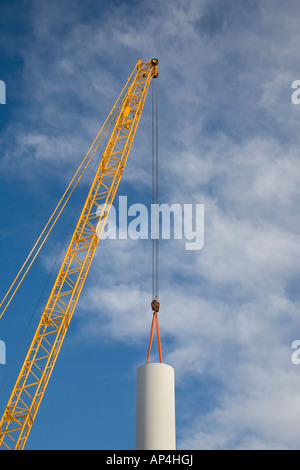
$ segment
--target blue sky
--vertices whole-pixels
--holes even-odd
[[[181,240],[162,241],[160,253],[160,323],[164,361],[176,368],[177,449],[298,449],[300,367],[291,362],[292,342],[300,338],[299,303],[299,143],[300,106],[291,103],[292,81],[299,80],[300,4],[295,0],[270,0],[123,1],[0,1],[0,79],[6,82],[6,105],[0,105],[0,129],[1,255],[0,292],[5,292],[101,126],[138,59],[159,58],[159,119],[160,203],[205,204],[205,243],[200,251],[186,251]],[[101,241],[53,373],[27,443],[27,449],[135,449],[135,402],[136,370],[146,359],[151,319],[151,241],[130,239]],[[17,297],[0,321],[0,339],[7,344],[7,365],[0,365],[0,403],[3,410],[59,266],[54,264],[88,187],[84,181],[64,220],[60,222]],[[128,196],[128,204],[149,202],[151,195],[151,96],[148,97],[118,194]],[[155,343],[151,360],[157,360]]]

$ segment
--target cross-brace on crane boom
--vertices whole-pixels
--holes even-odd
[[[112,117],[110,124],[112,128],[108,142],[102,155],[82,211],[71,239],[52,289],[10,397],[0,422],[0,444],[3,448],[20,450],[24,448],[27,439],[43,396],[83,286],[111,206],[113,202],[130,150],[143,108],[151,79],[158,76],[157,69],[158,59],[153,59],[148,62],[138,61],[124,88],[125,92],[119,103],[117,101],[111,113]],[[100,140],[96,138],[90,150],[93,154],[98,148]]]

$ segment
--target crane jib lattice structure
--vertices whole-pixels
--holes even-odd
[[[0,422],[0,446],[5,449],[23,450],[29,434],[69,325],[89,269],[112,203],[121,179],[143,108],[148,89],[152,78],[157,78],[157,58],[146,62],[138,61],[124,88],[107,119],[107,127],[104,133],[99,132],[87,154],[94,155],[106,131],[110,130],[108,141],[104,151],[99,157],[99,164],[84,205],[47,302],[8,402]]]

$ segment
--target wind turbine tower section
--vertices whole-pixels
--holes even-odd
[[[147,363],[138,368],[137,373],[137,396],[136,419],[136,450],[176,450],[175,415],[175,372],[172,366],[162,363]]]

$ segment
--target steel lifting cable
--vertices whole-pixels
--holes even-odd
[[[16,293],[36,258],[56,223],[66,205],[74,191],[92,158],[94,154],[94,152],[90,157],[86,165],[82,168],[88,155],[87,153],[64,193],[53,212],[41,233],[27,257],[15,278],[7,291],[0,304],[0,308],[7,301],[0,314],[0,318],[2,317]],[[8,299],[8,296],[17,282],[16,286]]]
[[[155,79],[152,86],[152,204],[151,213],[152,215],[151,222],[155,227],[151,227],[152,247],[152,299],[151,306],[153,313],[153,317],[151,327],[149,346],[148,350],[147,363],[149,363],[152,344],[155,325],[156,325],[156,329],[159,355],[160,361],[162,364],[162,356],[160,336],[159,330],[158,315],[160,304],[158,301],[159,295],[159,218],[158,195],[158,116],[158,83]]]
[[[152,208],[151,213],[153,213],[152,219],[152,223],[154,226],[152,231],[151,229],[152,241],[152,298],[158,300],[158,242],[159,233],[158,212],[158,98],[157,81],[156,84],[156,94],[154,88],[155,85],[153,81],[152,90]]]
[[[89,165],[105,135],[118,112],[122,103],[121,98],[127,85],[133,74],[132,73],[112,109],[95,138],[88,151],[79,166],[65,191],[34,245],[24,262],[15,278],[5,294],[0,304],[0,320],[8,307],[23,281],[56,223],[79,182]]]

